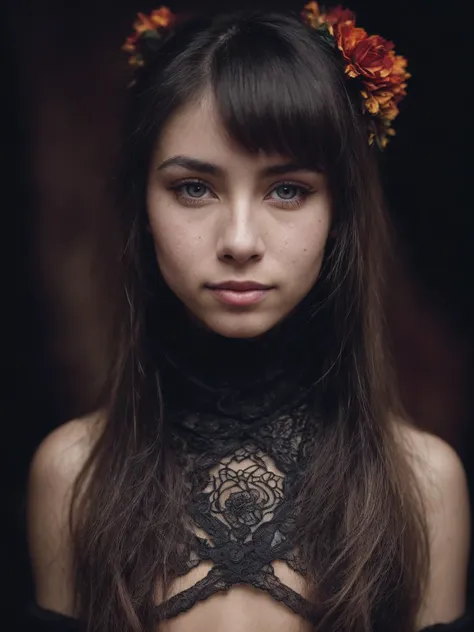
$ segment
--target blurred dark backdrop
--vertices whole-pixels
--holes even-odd
[[[2,205],[4,325],[3,329],[1,483],[3,495],[3,535],[0,539],[3,611],[6,616],[33,594],[24,537],[22,507],[28,463],[38,442],[55,426],[88,410],[100,381],[104,358],[101,344],[107,329],[107,300],[99,284],[94,253],[96,238],[111,217],[109,173],[116,151],[126,76],[126,60],[120,48],[138,10],[149,11],[160,3],[135,1],[83,0],[79,3],[50,0],[7,0],[1,6],[2,78],[1,117],[4,179]],[[394,280],[390,315],[396,358],[406,407],[417,422],[450,442],[462,457],[474,488],[473,380],[474,286],[471,262],[474,225],[468,180],[471,166],[472,105],[472,0],[449,3],[438,0],[401,0],[393,2],[355,0],[349,4],[366,30],[394,40],[398,52],[407,56],[412,77],[396,128],[397,135],[382,158],[383,176],[401,247],[400,277]],[[261,6],[300,8],[303,3],[273,1]],[[176,11],[197,5],[178,1],[169,6]],[[208,8],[222,8],[223,1],[200,3]],[[233,2],[236,7],[256,2]]]

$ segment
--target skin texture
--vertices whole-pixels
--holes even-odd
[[[271,166],[286,164],[290,160],[283,156],[250,155],[230,142],[215,110],[212,99],[205,97],[179,111],[168,124],[158,144],[151,167],[147,195],[149,222],[154,241],[158,264],[165,281],[193,316],[206,327],[226,337],[252,338],[263,334],[284,319],[310,290],[318,278],[331,222],[331,204],[325,176],[317,171],[301,170],[278,175],[262,175],[261,170]],[[229,280],[250,281],[271,285],[263,300],[250,306],[230,306],[219,301],[205,285]],[[211,174],[175,165],[166,166],[162,164],[177,156],[184,156],[214,164],[222,170],[222,174]],[[199,180],[201,184],[182,184],[186,179]]]

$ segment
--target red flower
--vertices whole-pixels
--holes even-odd
[[[374,125],[377,133],[372,134],[371,138],[376,137],[379,145],[384,148],[390,136],[395,132],[390,128],[391,122],[395,119],[399,112],[397,105],[406,94],[406,81],[410,76],[406,69],[407,62],[405,58],[395,54],[393,43],[377,35],[368,36],[364,30],[355,26],[355,22],[345,18],[346,14],[341,21],[334,24],[334,34],[338,47],[346,62],[345,73],[352,78],[359,78],[364,86],[361,90],[365,110],[374,117]]]
[[[393,55],[390,54],[394,45],[378,35],[368,36],[364,30],[355,27],[353,23],[344,23],[335,27],[336,41],[347,63],[346,72],[350,77],[360,76],[370,81],[375,85],[390,75],[394,64]]]
[[[343,9],[341,5],[339,5],[327,11],[326,18],[326,23],[332,26],[348,22],[351,22],[355,24],[356,18],[355,14],[351,11],[347,9]]]

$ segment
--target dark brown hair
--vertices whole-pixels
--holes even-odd
[[[320,168],[327,176],[333,201],[336,237],[327,251],[319,284],[325,288],[324,308],[318,307],[315,328],[324,321],[328,335],[321,386],[324,422],[300,498],[301,513],[298,539],[309,573],[308,580],[318,620],[317,632],[413,632],[427,571],[426,527],[422,502],[406,456],[396,439],[394,418],[401,413],[388,354],[383,315],[384,282],[390,261],[390,237],[373,148],[369,147],[367,125],[356,83],[347,81],[338,52],[291,14],[250,13],[191,21],[171,36],[143,69],[130,96],[120,174],[117,179],[124,245],[122,264],[123,277],[116,342],[104,404],[105,426],[76,484],[71,523],[73,527],[78,615],[90,632],[152,630],[156,580],[168,587],[176,573],[180,545],[187,537],[183,519],[183,483],[168,449],[166,416],[158,373],[147,343],[158,338],[149,309],[159,309],[163,286],[146,226],[145,194],[151,155],[170,116],[208,91],[214,96],[228,134],[246,150],[281,154]]]

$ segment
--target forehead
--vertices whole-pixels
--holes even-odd
[[[184,106],[173,115],[164,127],[157,145],[155,155],[155,164],[160,164],[172,156],[183,155],[190,155],[201,160],[221,165],[225,169],[226,165],[236,167],[240,165],[251,166],[251,169],[258,169],[280,159],[287,159],[288,157],[280,154],[268,153],[262,150],[258,152],[249,152],[232,139],[225,128],[214,101],[211,96],[206,95]]]
[[[164,125],[157,140],[150,165],[150,170],[176,165],[178,157],[188,157],[215,167],[206,171],[220,177],[226,177],[232,173],[237,177],[248,177],[249,172],[253,178],[271,177],[297,171],[326,174],[326,166],[317,143],[310,141],[309,126],[303,138],[287,120],[287,126],[267,112],[265,120],[256,128],[262,130],[262,125],[268,127],[262,135],[251,133],[252,113],[237,106],[232,113],[220,108],[212,89],[208,89],[194,99],[176,110]],[[200,170],[188,160],[186,166],[190,170]]]
[[[181,154],[199,151],[208,146],[220,146],[235,150],[226,132],[213,101],[209,96],[204,96],[187,104],[178,110],[169,120],[164,127],[156,149],[163,158],[165,153],[174,153]]]

